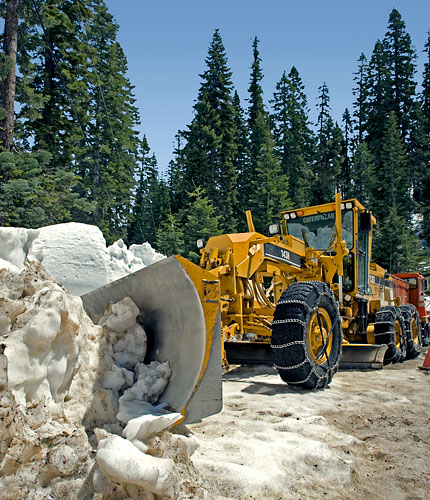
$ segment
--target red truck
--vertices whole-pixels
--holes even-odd
[[[412,304],[417,310],[421,327],[421,331],[422,345],[429,345],[430,341],[430,308],[426,308],[426,303],[424,291],[426,288],[426,278],[419,273],[413,272],[408,272],[404,273],[391,274],[393,286],[393,295],[399,297],[401,304]]]

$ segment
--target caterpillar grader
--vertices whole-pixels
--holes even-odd
[[[312,389],[322,387],[330,382],[340,363],[345,367],[381,368],[384,364],[398,362],[418,355],[421,347],[421,329],[416,309],[412,304],[400,304],[400,297],[394,297],[391,277],[378,265],[371,262],[372,230],[377,221],[356,198],[342,202],[338,193],[335,202],[282,212],[280,224],[269,226],[269,238],[254,231],[251,213],[247,213],[248,233],[222,235],[210,238],[202,250],[200,266],[211,273],[220,282],[221,316],[224,362],[273,362],[285,382]]]
[[[248,231],[244,233],[225,234],[198,241],[201,257],[199,266],[180,256],[173,256],[82,296],[85,308],[95,322],[109,304],[130,296],[141,310],[138,319],[148,333],[148,351],[145,363],[152,360],[169,361],[172,369],[172,378],[160,400],[183,414],[183,423],[192,423],[219,411],[222,406],[221,379],[222,362],[262,362],[274,364],[284,382],[310,389],[322,388],[330,383],[339,366],[379,368],[390,362],[398,362],[418,354],[421,346],[421,330],[414,306],[400,303],[399,298],[393,296],[392,281],[383,268],[371,262],[372,229],[376,221],[370,212],[355,199],[342,201],[337,193],[334,203],[281,212],[281,223],[270,226],[268,237],[255,231],[251,213],[247,211]]]

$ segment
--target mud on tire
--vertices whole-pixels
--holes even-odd
[[[293,283],[283,294],[276,307],[272,328],[272,351],[275,364],[282,379],[287,383],[310,389],[322,388],[328,385],[337,371],[341,355],[342,341],[342,334],[341,319],[338,306],[332,291],[325,283],[317,281]],[[317,336],[322,329],[326,342]],[[322,349],[326,343],[326,350]]]
[[[375,339],[378,344],[386,344],[388,348],[385,354],[384,364],[395,363],[404,361],[406,357],[406,332],[404,320],[401,312],[399,308],[394,306],[383,306],[375,313],[375,326],[374,333]]]
[[[411,359],[416,357],[420,354],[422,345],[422,336],[420,320],[418,312],[415,306],[411,304],[399,305],[399,309],[404,319],[406,335],[406,359]]]

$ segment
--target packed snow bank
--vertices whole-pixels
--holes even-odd
[[[0,500],[23,498],[31,500],[66,500],[90,498],[97,500],[154,499],[153,494],[173,499],[191,473],[181,474],[192,467],[189,457],[196,447],[194,442],[180,436],[173,438],[171,433],[164,430],[182,418],[181,414],[168,412],[164,407],[152,405],[167,385],[171,372],[168,363],[154,362],[147,366],[142,363],[146,350],[146,334],[137,321],[139,310],[129,297],[109,307],[98,325],[94,325],[83,309],[81,299],[67,293],[63,287],[53,281],[38,261],[23,263],[38,232],[30,230],[0,231],[0,246],[3,258],[0,278]]]
[[[81,295],[158,261],[165,257],[157,252],[146,242],[141,245],[133,245],[128,249],[122,240],[119,240],[112,245],[108,247],[101,231],[95,226],[72,222],[39,228],[39,234],[33,242],[29,257],[38,258],[43,254],[43,266],[54,279],[62,283],[72,295]]]

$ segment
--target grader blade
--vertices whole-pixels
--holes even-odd
[[[342,354],[340,362],[340,369],[382,369],[384,365],[384,357],[387,349],[387,345],[369,344],[348,344],[342,346]]]
[[[172,370],[172,376],[166,389],[160,398],[160,402],[165,402],[176,411],[184,414],[184,420],[180,423],[193,423],[222,410],[221,325],[219,307],[219,286],[217,281],[213,281],[213,276],[180,256],[172,256],[81,296],[85,310],[96,324],[110,303],[115,303],[129,296],[136,304],[140,311],[140,317],[148,338],[148,351],[144,361],[148,363],[156,359],[161,362],[168,361]]]

